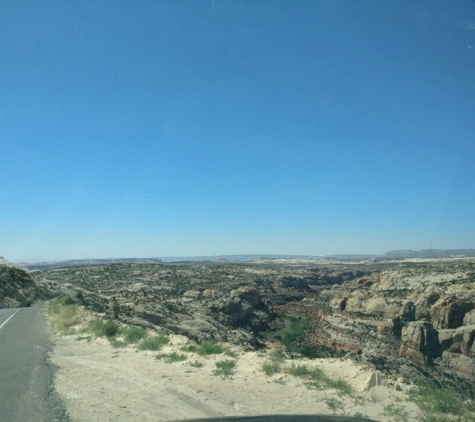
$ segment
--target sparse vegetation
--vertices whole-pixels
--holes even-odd
[[[228,356],[236,358],[238,354],[222,344],[222,343],[212,340],[209,341],[203,341],[196,345],[189,345],[182,347],[182,350],[185,351],[196,353],[199,355],[203,356],[219,354],[224,354]]]
[[[204,364],[203,363],[196,360],[194,362],[190,362],[190,366],[197,368],[200,368],[204,366]]]
[[[388,403],[384,408],[382,415],[389,417],[391,422],[408,422],[410,421],[410,417],[409,412],[405,411],[404,406],[392,403]]]
[[[62,295],[55,300],[49,303],[47,307],[49,316],[51,317],[54,326],[58,333],[65,335],[71,334],[75,332],[72,328],[75,325],[79,323],[79,318],[77,314],[77,306],[73,301],[72,303],[68,300],[70,296]]]
[[[312,368],[302,364],[292,364],[285,367],[284,371],[289,374],[306,380],[305,385],[310,388],[320,389],[332,388],[338,390],[341,394],[352,395],[354,392],[351,386],[344,380],[342,378],[334,379],[328,376],[319,368]]]
[[[157,335],[159,336],[148,337],[143,339],[138,345],[138,349],[143,351],[146,350],[156,351],[159,350],[165,345],[169,343],[169,339],[167,336],[161,335]]]
[[[475,420],[475,403],[470,400],[463,400],[459,394],[455,391],[447,388],[440,388],[439,386],[428,384],[423,384],[418,386],[416,390],[411,394],[411,398],[418,406],[421,413],[419,417],[419,421],[424,422],[444,422],[448,421],[467,422]]]
[[[119,326],[114,322],[110,320],[97,319],[95,320],[89,321],[87,328],[84,331],[91,333],[97,337],[104,337],[111,338],[115,336],[119,331]]]
[[[148,335],[147,331],[145,328],[137,327],[129,326],[131,327],[122,327],[119,331],[120,334],[124,337],[125,341],[129,344],[134,344],[147,337]]]
[[[297,353],[304,357],[310,358],[337,357],[342,355],[342,353],[325,346],[310,344],[308,341],[307,336],[311,329],[308,319],[303,317],[290,315],[285,313],[279,313],[279,317],[283,319],[284,326],[280,331],[272,336],[270,337],[281,342],[285,345],[287,350],[292,353]]]
[[[267,376],[271,376],[282,371],[282,365],[278,362],[270,360],[266,360],[262,365],[262,370]]]
[[[156,355],[156,359],[163,360],[167,363],[171,363],[176,362],[183,361],[187,359],[187,356],[183,354],[180,354],[176,352],[171,352],[173,353],[165,354],[160,354]]]
[[[222,361],[216,362],[216,368],[213,372],[214,375],[220,376],[223,378],[227,378],[233,375],[235,371],[236,361],[234,360],[226,360]]]
[[[329,409],[335,414],[339,411],[340,411],[344,414],[345,409],[343,401],[340,400],[336,398],[327,398],[324,400]]]

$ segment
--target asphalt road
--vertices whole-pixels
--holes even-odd
[[[51,335],[45,319],[44,308],[38,303],[29,308],[11,309],[0,309],[0,421],[14,422],[19,421],[36,421],[40,422],[65,421],[69,420],[59,399],[54,390],[53,382],[55,368],[48,362],[48,352],[52,349]]]

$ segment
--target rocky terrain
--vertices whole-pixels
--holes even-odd
[[[229,342],[251,350],[282,342],[282,348],[291,354],[312,357],[345,356],[373,367],[390,376],[408,383],[428,380],[452,386],[467,395],[473,394],[475,371],[475,259],[470,256],[432,259],[413,258],[400,260],[382,259],[353,260],[321,259],[263,259],[240,262],[138,263],[61,268],[31,272],[35,280],[50,296],[59,290],[71,296],[75,301],[96,312],[103,312],[124,323],[152,328],[159,333],[183,335],[197,341],[212,339]],[[294,320],[288,318],[298,318],[305,323],[298,339],[292,339],[288,329]]]
[[[54,289],[35,282],[28,271],[15,265],[0,257],[0,308],[10,308],[30,306],[34,302],[42,298],[46,298],[50,293],[54,294]]]

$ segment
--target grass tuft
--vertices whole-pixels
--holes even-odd
[[[306,365],[300,364],[292,364],[284,368],[285,372],[289,374],[306,380],[305,384],[309,388],[321,389],[332,388],[337,390],[343,394],[349,395],[351,396],[354,392],[350,384],[343,379],[342,378],[334,379],[328,376],[319,368],[311,368]]]
[[[208,341],[203,341],[197,345],[189,345],[185,346],[180,350],[187,351],[197,353],[198,355],[203,356],[218,354],[224,354],[228,356],[236,358],[238,356],[237,353],[220,343],[214,340]]]
[[[156,359],[161,359],[165,361],[167,363],[171,363],[176,362],[183,361],[187,359],[187,356],[183,354],[180,354],[176,352],[171,352],[173,353],[165,354],[161,354],[155,355]]]

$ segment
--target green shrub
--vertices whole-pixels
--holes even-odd
[[[87,326],[86,331],[90,332],[96,336],[97,337],[103,337],[104,335],[104,320],[100,319],[96,319],[98,320],[90,320]]]
[[[104,323],[103,327],[103,331],[105,336],[108,337],[113,337],[117,334],[119,330],[119,326],[117,324],[110,320],[108,320]]]
[[[156,355],[156,359],[163,359],[165,362],[170,363],[187,360],[187,356],[183,354],[179,354],[175,352],[171,352],[173,353],[165,354],[160,354]]]
[[[97,337],[106,337],[110,338],[116,336],[119,331],[119,327],[117,324],[110,320],[105,321],[101,319],[89,321],[88,325],[85,331],[93,334]]]
[[[138,346],[139,350],[149,350],[156,351],[160,349],[165,345],[169,343],[169,338],[166,336],[162,335],[158,335],[158,336],[149,337],[145,338],[140,342]]]
[[[262,370],[267,376],[271,376],[277,373],[280,373],[282,369],[281,363],[270,360],[266,361],[262,364]]]
[[[137,327],[129,327],[125,328],[120,328],[120,332],[124,337],[125,341],[130,344],[132,343],[136,343],[145,338],[148,336],[147,330],[145,328]]]
[[[220,376],[223,378],[227,378],[230,376],[234,374],[234,370],[236,365],[236,361],[232,360],[224,360],[226,361],[215,362],[216,368],[213,372],[214,375]]]

